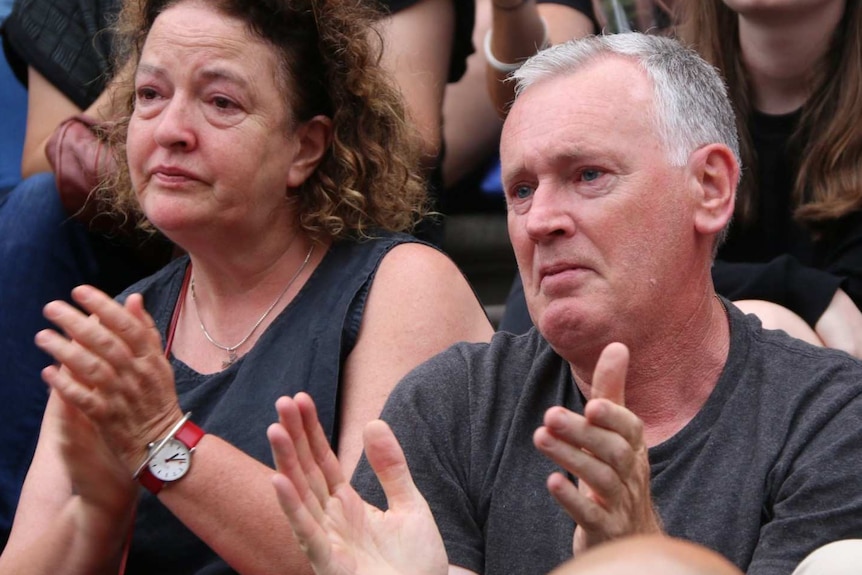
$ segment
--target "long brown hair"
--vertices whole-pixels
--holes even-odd
[[[315,171],[295,193],[302,228],[313,237],[365,236],[377,229],[396,231],[410,230],[426,212],[426,189],[418,169],[420,154],[418,134],[406,119],[404,103],[379,61],[382,43],[374,41],[373,26],[382,13],[363,0],[203,0],[215,10],[245,22],[250,32],[273,46],[281,60],[283,81],[287,82],[291,116],[301,122],[321,113],[333,119],[333,142]],[[159,13],[184,0],[126,0],[117,25],[117,60],[137,66],[147,35]],[[120,212],[145,224],[130,183],[125,161],[119,161],[120,171],[111,194]],[[134,87],[131,81],[118,88],[118,101],[123,105],[124,117],[109,136],[117,155],[124,158],[124,143],[134,102]]]
[[[862,12],[859,0],[847,0],[844,14],[833,36],[829,50],[817,70],[814,79],[815,89],[802,108],[800,121],[791,141],[800,151],[799,169],[794,183],[793,196],[796,220],[815,232],[824,225],[862,207]],[[746,167],[737,203],[737,217],[744,222],[753,219],[757,184],[753,168],[756,164],[752,141],[747,125],[751,109],[747,76],[741,60],[737,15],[720,0],[690,0],[680,3],[678,35],[685,42],[693,46],[708,61],[721,70],[725,77],[737,117],[743,163]]]

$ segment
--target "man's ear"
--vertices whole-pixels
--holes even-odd
[[[304,122],[297,127],[295,137],[299,147],[288,173],[287,188],[297,188],[310,176],[320,163],[328,148],[332,139],[332,120],[325,115],[318,115]]]
[[[689,157],[689,166],[694,187],[695,215],[695,229],[706,236],[716,234],[725,227],[733,215],[739,172],[739,165],[732,151],[724,144],[709,144],[698,149]]]

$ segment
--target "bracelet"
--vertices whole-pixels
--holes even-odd
[[[144,470],[152,460],[167,443],[175,437],[178,432],[191,416],[191,412],[187,412],[174,426],[165,437],[161,440],[151,449],[149,454],[136,470],[132,476],[132,480],[137,480]]]
[[[496,58],[492,51],[491,45],[492,43],[492,29],[488,29],[485,35],[483,44],[485,57],[488,64],[495,70],[502,73],[510,73],[518,70],[526,59],[515,63],[508,63],[502,62]],[[547,48],[550,44],[550,40],[547,25],[543,17],[539,17],[543,27],[543,40],[540,46],[537,47],[537,51]]]

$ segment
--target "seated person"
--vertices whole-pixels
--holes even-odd
[[[276,416],[271,404],[279,395],[307,390],[319,404],[321,421],[348,474],[360,456],[360,428],[378,414],[391,388],[411,368],[459,340],[488,341],[493,330],[460,271],[440,252],[403,233],[423,214],[425,187],[417,174],[418,146],[399,99],[369,42],[369,27],[378,13],[360,5],[330,0],[211,3],[204,0],[156,0],[126,3],[119,22],[121,51],[134,66],[133,83],[118,85],[127,113],[110,137],[112,148],[126,157],[114,190],[118,209],[144,226],[159,230],[188,253],[128,290],[116,301],[88,285],[75,288],[73,298],[85,313],[61,301],[47,304],[44,315],[60,329],[37,333],[36,343],[59,363],[42,371],[52,391],[7,547],[0,559],[0,573],[117,573],[123,560],[127,534],[133,529],[124,573],[242,573],[301,572],[306,563],[299,547],[283,542],[288,526],[269,484],[273,463],[264,430]]]
[[[318,572],[353,560],[389,563],[393,572],[441,572],[540,575],[602,543],[633,535],[665,534],[697,543],[721,554],[749,575],[788,575],[815,547],[862,533],[862,494],[857,477],[862,461],[862,362],[842,352],[808,345],[781,332],[764,330],[757,319],[715,294],[710,269],[716,246],[731,217],[739,174],[738,144],[733,114],[720,75],[696,53],[667,38],[633,33],[593,37],[552,47],[531,59],[515,74],[519,94],[503,127],[501,155],[509,212],[509,231],[536,330],[521,336],[498,332],[489,344],[458,344],[414,370],[393,390],[379,421],[366,426],[365,453],[350,484],[326,443],[309,395],[278,399],[279,423],[268,430],[279,473],[274,480],[280,503]]]
[[[862,115],[862,103],[853,95],[862,89],[858,68],[862,9],[858,3],[838,1],[814,5],[781,2],[768,5],[690,0],[672,3],[679,12],[678,35],[724,74],[738,122],[743,170],[734,219],[726,241],[721,244],[712,271],[717,293],[734,300],[766,300],[788,309],[739,306],[748,313],[758,313],[764,325],[862,357],[862,161],[862,123],[845,121]],[[500,328],[522,334],[532,326],[519,279],[515,280]],[[554,21],[575,23],[581,15],[560,4]],[[507,43],[507,37],[500,34],[500,43]]]

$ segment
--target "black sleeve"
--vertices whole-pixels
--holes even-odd
[[[717,292],[731,300],[748,299],[763,299],[786,307],[801,316],[812,328],[828,306],[837,289],[843,289],[857,306],[862,310],[862,211],[857,211],[832,224],[815,246],[814,266],[803,265],[798,259],[785,254],[765,263],[735,263],[716,261],[713,267],[713,278]]]
[[[4,24],[4,44],[10,64],[24,83],[27,66],[31,66],[80,108],[85,110],[101,94],[110,75],[110,65],[112,37],[108,29],[119,8],[118,0],[18,0]]]

